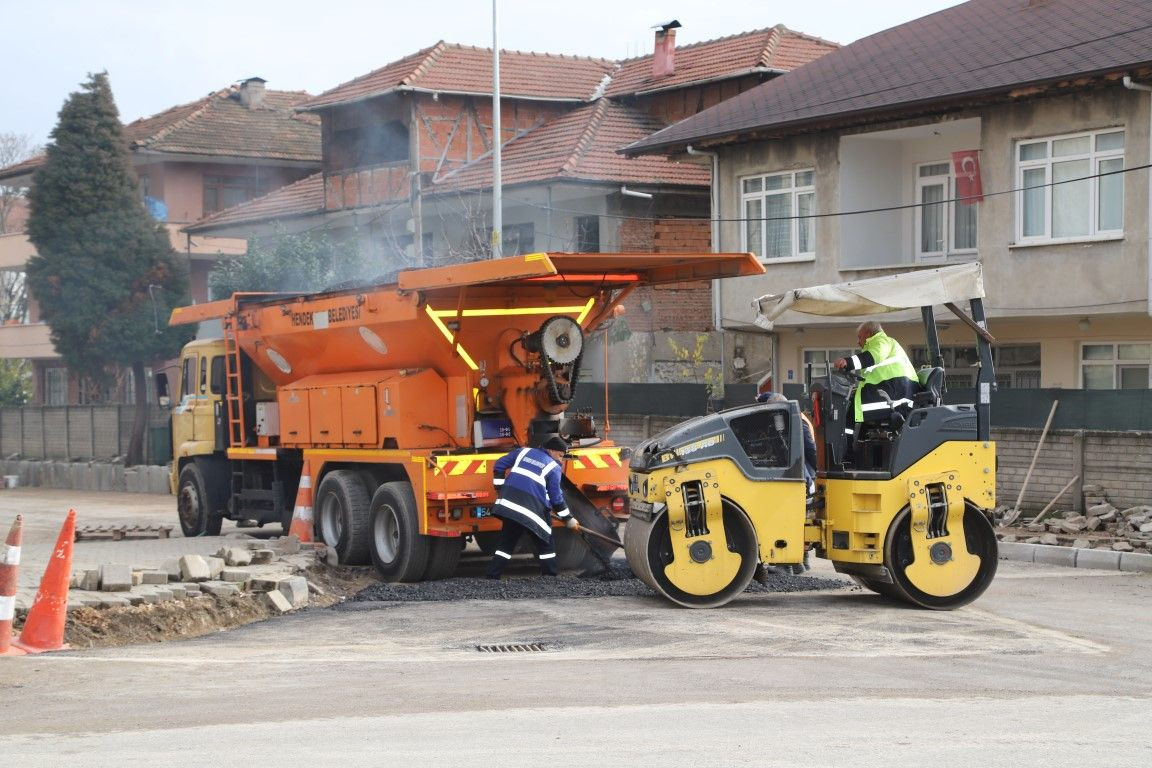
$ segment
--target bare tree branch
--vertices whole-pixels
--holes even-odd
[[[0,132],[0,169],[22,162],[40,152],[41,148],[33,143],[29,135],[4,132]],[[0,234],[6,234],[10,232],[8,221],[10,214],[24,194],[23,188],[0,185]]]

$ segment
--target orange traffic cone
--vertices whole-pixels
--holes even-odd
[[[15,609],[15,597],[18,584],[18,573],[21,550],[22,530],[22,516],[18,515],[12,525],[4,546],[0,551],[0,656],[9,655],[24,655],[25,651],[11,646],[12,628]]]
[[[294,512],[289,531],[289,535],[296,535],[301,543],[313,542],[313,492],[310,465],[309,459],[305,458],[300,479]]]
[[[66,617],[66,609],[71,570],[76,513],[74,509],[69,512],[58,538],[56,546],[41,581],[39,589],[26,619],[19,639],[14,645],[30,653],[68,649],[63,642]]]

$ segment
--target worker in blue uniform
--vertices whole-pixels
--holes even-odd
[[[515,449],[499,459],[494,466],[494,481],[499,497],[492,510],[493,515],[500,518],[503,526],[500,541],[487,569],[487,579],[499,579],[522,535],[529,533],[535,545],[542,575],[557,576],[555,545],[550,515],[555,514],[570,529],[579,531],[579,524],[568,510],[561,486],[563,458],[569,446],[560,436],[552,436],[539,447],[523,447]]]

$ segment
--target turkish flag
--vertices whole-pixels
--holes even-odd
[[[979,150],[964,150],[952,152],[953,169],[956,180],[956,195],[962,204],[971,205],[983,201],[982,185],[979,160]]]

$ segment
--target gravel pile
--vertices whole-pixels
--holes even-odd
[[[498,581],[481,578],[456,578],[412,584],[378,583],[358,592],[337,608],[353,611],[370,603],[478,600],[503,600],[557,598],[586,598],[654,595],[653,591],[633,575],[626,563],[613,562],[607,573],[587,578],[565,575],[550,577],[532,575],[507,577]],[[851,586],[850,581],[779,573],[768,576],[766,585],[753,581],[746,591],[750,593],[776,593],[845,588]]]

